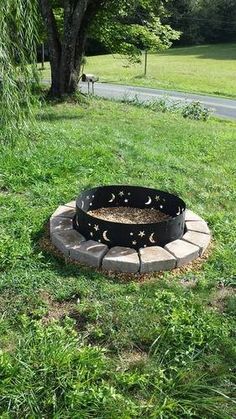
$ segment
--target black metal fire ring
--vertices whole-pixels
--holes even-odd
[[[163,247],[170,242],[182,238],[185,227],[185,213],[186,205],[182,199],[170,193],[155,189],[137,186],[109,185],[86,190],[76,199],[76,215],[74,221],[74,228],[80,232],[87,240],[94,240],[105,244],[110,248],[116,246],[122,246],[137,249],[152,246],[159,246]],[[168,215],[168,219],[158,222],[146,224],[130,224],[108,221],[92,216],[88,211],[106,207],[119,207],[124,206],[144,209],[151,208],[156,209]]]

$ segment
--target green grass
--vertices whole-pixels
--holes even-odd
[[[101,81],[131,85],[166,89],[171,90],[194,92],[221,96],[236,97],[235,72],[236,44],[225,44],[211,45],[177,48],[172,48],[164,53],[156,54],[150,54],[148,57],[148,70],[147,77],[143,77],[143,64],[127,66],[127,60],[117,55],[107,55],[88,57],[85,72],[97,74]],[[47,63],[47,69],[44,73],[45,77],[49,77],[49,67]]]
[[[234,122],[211,120],[206,123],[186,120],[179,115],[158,113],[145,108],[99,100],[93,100],[82,106],[70,104],[45,105],[38,114],[38,121],[29,134],[31,143],[21,140],[13,150],[1,147],[0,176],[0,202],[1,208],[0,261],[1,265],[0,290],[0,415],[4,418],[72,418],[232,418],[234,413],[235,367],[236,356],[234,343],[235,313],[235,274],[236,270],[235,247],[235,160],[234,155],[236,126]],[[203,216],[208,222],[214,236],[214,246],[209,258],[199,270],[166,273],[160,278],[153,276],[146,283],[120,281],[89,269],[67,264],[39,245],[45,234],[44,227],[53,211],[61,203],[71,201],[83,188],[108,183],[127,183],[160,188],[179,194],[191,209]]]

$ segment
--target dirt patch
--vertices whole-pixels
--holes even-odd
[[[144,224],[157,223],[165,220],[170,218],[170,216],[154,208],[150,209],[144,209],[128,207],[110,207],[106,208],[101,208],[87,212],[93,216],[107,221],[123,223],[124,224]]]
[[[69,317],[75,320],[76,325],[75,326],[77,331],[80,331],[85,330],[86,326],[88,322],[88,319],[86,315],[84,314],[82,314],[75,310],[73,312],[73,310],[69,313]]]
[[[142,351],[137,351],[134,350],[130,351],[126,351],[122,352],[119,356],[119,361],[118,365],[117,370],[122,370],[124,371],[137,364],[143,363],[146,362],[146,361],[148,357],[147,353],[146,353]]]
[[[42,301],[46,304],[47,308],[47,312],[42,318],[42,320],[44,324],[48,324],[53,321],[56,320],[60,320],[66,317],[67,316],[73,318],[76,316],[76,324],[79,323],[80,314],[77,312],[76,307],[76,303],[70,300],[68,301],[64,301],[60,302],[56,300],[53,299],[48,293],[44,292],[41,295]],[[80,323],[82,326],[82,319]]]
[[[197,278],[193,277],[194,278],[183,278],[180,280],[180,284],[185,287],[188,288],[195,288],[195,287],[197,284]]]
[[[225,310],[226,303],[229,297],[236,295],[236,289],[232,287],[219,287],[213,294],[211,298],[211,300],[209,304],[210,306],[223,313]]]

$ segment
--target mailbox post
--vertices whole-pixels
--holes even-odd
[[[144,52],[144,75],[146,78],[147,72],[147,63],[148,51],[147,48]]]
[[[98,81],[99,79],[100,78],[92,74],[82,74],[81,80],[83,81],[81,82],[87,82],[88,84],[88,95],[90,92],[90,82],[92,85],[92,94],[94,94],[94,83]]]

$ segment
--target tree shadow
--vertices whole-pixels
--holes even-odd
[[[76,114],[72,115],[71,114],[69,115],[65,113],[59,114],[57,115],[53,112],[47,112],[47,113],[44,111],[45,112],[36,116],[36,120],[41,121],[53,122],[57,121],[66,120],[77,120],[84,119],[86,115],[84,114],[79,114],[81,115]]]
[[[195,46],[181,47],[177,47],[168,50],[159,55],[166,56],[177,56],[181,57],[191,56],[195,56],[200,59],[224,60],[236,60],[236,44],[234,43],[230,44],[226,43],[227,44],[217,44],[203,45]]]
[[[135,79],[145,79],[145,78],[144,74],[139,74],[133,77]]]

